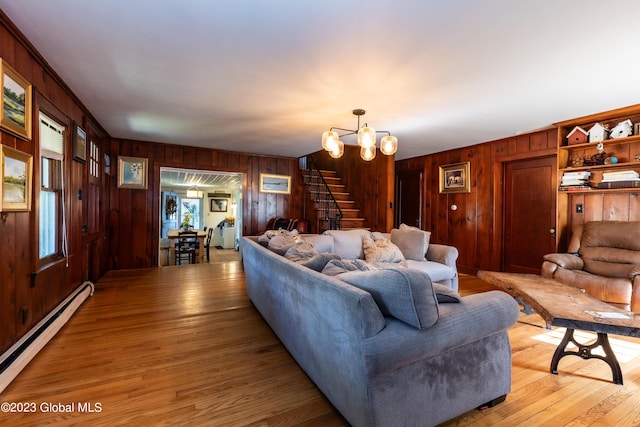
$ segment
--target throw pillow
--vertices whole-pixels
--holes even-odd
[[[418,261],[426,261],[426,255],[430,239],[430,233],[417,228],[401,224],[399,229],[393,229],[391,232],[391,241],[399,247],[406,259]]]
[[[420,271],[408,269],[375,270],[377,271],[347,272],[336,277],[347,283],[364,290],[371,294],[382,313],[393,317],[419,329],[424,329],[430,327],[437,321],[439,314],[437,299],[430,279],[427,274]]]
[[[381,239],[375,240],[366,235],[362,237],[362,245],[366,261],[369,263],[382,262],[400,262],[405,260],[405,259],[400,249],[388,239]]]
[[[432,283],[432,285],[439,303],[458,303],[462,302],[461,296],[455,291],[447,286],[437,283]]]

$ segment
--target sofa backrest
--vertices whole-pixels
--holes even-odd
[[[354,229],[352,230],[328,230],[323,233],[326,235],[332,236],[334,241],[333,246],[333,251],[339,255],[344,259],[365,259],[363,248],[362,239],[364,235],[371,237],[371,233],[369,230],[361,229]]]
[[[594,221],[584,224],[581,239],[579,253],[584,262],[584,270],[593,274],[609,277],[629,277],[630,270],[636,265],[640,264],[640,222],[606,221]]]

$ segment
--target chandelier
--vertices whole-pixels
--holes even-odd
[[[332,158],[340,158],[344,153],[344,143],[339,139],[345,136],[350,135],[357,134],[357,142],[360,147],[360,155],[363,160],[370,161],[374,159],[376,155],[376,133],[384,133],[388,134],[380,139],[380,151],[385,155],[393,155],[397,150],[398,140],[387,131],[377,131],[366,124],[360,128],[360,117],[365,114],[365,109],[355,109],[351,112],[358,118],[357,130],[332,127],[322,135],[322,148],[327,151]],[[336,131],[347,132],[340,135]]]

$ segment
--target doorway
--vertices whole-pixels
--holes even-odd
[[[423,183],[423,172],[420,170],[410,170],[406,171],[398,172],[396,176],[396,192],[397,198],[396,202],[395,223],[395,227],[399,227],[400,223],[416,227],[421,228],[422,217]]]
[[[539,274],[544,255],[556,251],[556,156],[539,158],[518,160],[510,162],[504,164],[504,222],[503,245],[503,271],[509,272]]]
[[[242,223],[242,192],[243,174],[236,172],[215,171],[160,167],[160,232],[159,265],[171,265],[171,243],[168,237],[168,231],[180,229],[185,223],[206,237],[205,244],[211,234],[210,251],[215,251],[216,247],[235,250],[241,237]]]

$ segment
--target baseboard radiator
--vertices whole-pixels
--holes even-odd
[[[81,285],[24,336],[5,352],[0,357],[0,393],[2,393],[5,389],[35,356],[57,333],[66,323],[85,300],[94,293],[95,286],[91,281],[86,281]]]

